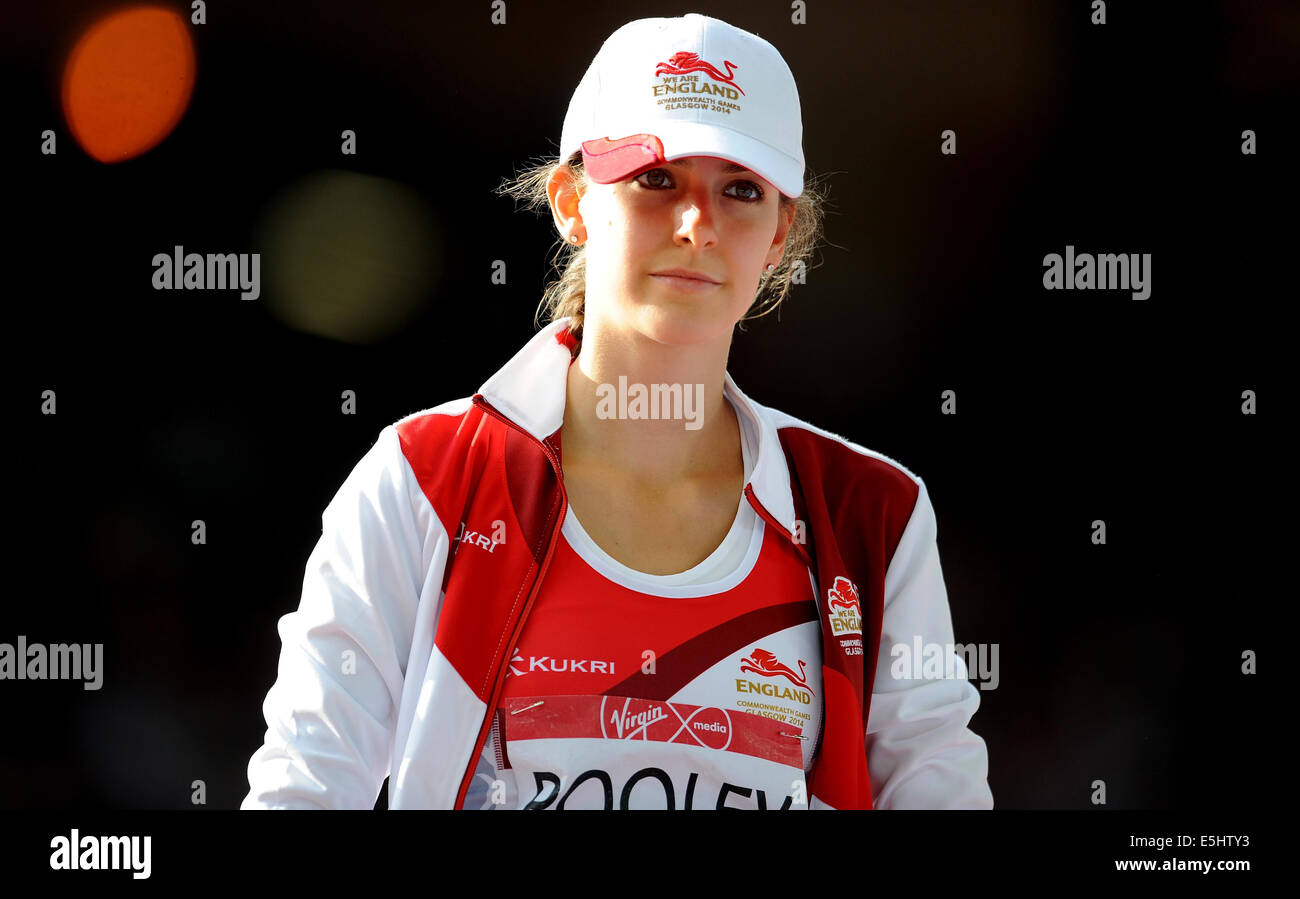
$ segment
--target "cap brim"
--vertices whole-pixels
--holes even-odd
[[[759,141],[714,124],[680,122],[661,128],[657,134],[640,133],[616,138],[601,138],[581,143],[585,172],[595,183],[608,184],[624,180],[654,166],[690,156],[712,156],[744,166],[768,181],[789,198],[797,198],[803,191],[803,163]]]

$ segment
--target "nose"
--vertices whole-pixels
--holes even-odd
[[[716,245],[717,235],[713,221],[713,209],[707,192],[693,192],[684,199],[676,213],[678,220],[678,225],[675,232],[675,240],[688,241],[701,248]]]

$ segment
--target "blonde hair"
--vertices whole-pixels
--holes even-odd
[[[775,269],[763,277],[753,303],[741,322],[756,319],[777,309],[789,294],[795,272],[800,266],[807,270],[811,256],[821,237],[826,196],[814,178],[808,176],[801,197],[792,199],[780,193],[781,208],[794,207],[795,213],[786,237],[783,255]],[[571,318],[570,331],[581,340],[586,294],[586,245],[579,246],[560,240],[552,262],[561,276],[547,284],[537,312],[545,308],[550,322],[565,316]],[[574,179],[583,192],[591,186],[584,170],[581,151],[577,151],[567,160],[551,158],[528,166],[519,174],[496,189],[495,193],[513,198],[535,211],[549,215],[550,204],[547,186],[553,172],[566,165],[573,173]]]

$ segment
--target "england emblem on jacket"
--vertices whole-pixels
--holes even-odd
[[[840,639],[841,645],[847,655],[862,655],[861,633],[861,613],[858,588],[847,577],[837,576],[833,584],[827,591],[827,615],[833,634],[841,638],[851,635],[858,635],[857,639]]]

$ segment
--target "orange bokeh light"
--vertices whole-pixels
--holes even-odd
[[[111,14],[89,27],[72,49],[63,73],[62,98],[64,113],[74,138],[90,156],[102,162],[121,162],[147,152],[162,141],[180,122],[193,92],[196,68],[194,47],[184,18],[173,10],[139,6]]]

